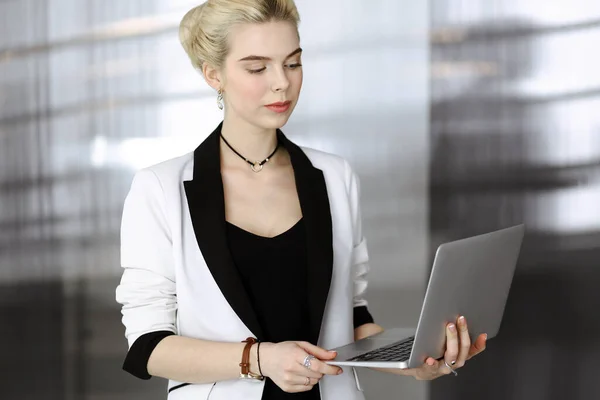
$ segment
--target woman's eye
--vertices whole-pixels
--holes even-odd
[[[256,69],[248,69],[248,72],[252,74],[258,74],[266,70],[266,67],[262,67],[264,68]]]
[[[263,72],[268,68],[266,67],[261,67],[263,68],[255,69],[247,69],[248,72],[252,74],[259,74]],[[298,68],[302,66],[302,64],[298,63],[294,63],[292,64],[287,64],[286,67],[290,69],[294,69]]]

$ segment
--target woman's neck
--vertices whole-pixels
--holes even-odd
[[[221,132],[229,144],[238,152],[243,156],[252,161],[262,161],[272,153],[277,144],[277,137],[275,129],[262,129],[249,124],[236,121],[224,120]],[[240,161],[243,161],[223,143],[221,148],[225,150],[221,154],[231,160],[236,158]]]

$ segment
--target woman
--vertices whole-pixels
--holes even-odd
[[[192,63],[218,93],[217,104],[224,112],[224,120],[194,152],[137,172],[125,202],[122,225],[122,279],[116,293],[122,309],[129,349],[123,368],[143,380],[155,375],[169,379],[169,399],[351,399],[364,399],[352,371],[325,364],[336,356],[327,350],[382,331],[373,321],[363,295],[367,286],[368,254],[361,228],[358,178],[342,158],[295,145],[279,130],[288,120],[298,100],[302,82],[301,53],[297,28],[299,17],[293,0],[210,0],[186,13],[180,25],[180,39]],[[483,336],[471,346],[465,321],[448,325],[447,350],[443,361],[428,359],[420,369],[388,371],[423,379],[434,379],[464,365],[466,360],[486,347]]]

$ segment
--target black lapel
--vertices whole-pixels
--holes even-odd
[[[293,167],[300,204],[306,229],[307,249],[307,269],[308,299],[310,322],[310,342],[317,345],[323,316],[329,292],[332,275],[333,259],[332,224],[330,206],[326,185],[323,173],[320,169],[314,167],[302,149],[286,138],[282,132],[278,130],[278,140],[285,146],[289,153]]]
[[[194,152],[193,180],[184,182],[185,190],[194,231],[201,251],[210,270],[222,293],[238,316],[260,341],[263,333],[240,276],[231,256],[227,242],[224,197],[220,165],[220,124],[215,130]],[[308,299],[310,323],[310,343],[317,344],[332,277],[333,255],[331,211],[323,171],[314,167],[302,149],[286,138],[282,132],[277,130],[278,140],[289,152],[294,172],[299,200],[306,229],[307,249],[307,263]]]
[[[198,244],[208,267],[212,275],[224,296],[238,316],[248,328],[258,339],[262,340],[263,333],[240,276],[232,258],[227,241],[224,196],[220,165],[220,134],[222,123],[215,130],[194,152],[193,180],[184,182],[185,190],[193,227]]]

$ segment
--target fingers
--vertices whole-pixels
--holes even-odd
[[[294,379],[293,382],[300,381],[302,383],[286,383],[280,386],[282,390],[288,393],[296,393],[310,391],[318,381],[312,378],[305,378],[300,379]]]
[[[450,322],[446,327],[446,349],[443,359],[439,360],[428,357],[421,367],[413,369],[411,374],[415,376],[418,380],[427,380],[434,379],[442,375],[447,375],[454,372],[454,370],[463,367],[466,361],[485,350],[487,338],[486,334],[479,335],[475,342],[471,343],[467,322],[465,317],[462,316],[458,319],[456,324]]]
[[[487,335],[488,334],[481,334],[476,340],[475,342],[470,348],[467,360],[482,352],[486,349]]]
[[[306,377],[314,378],[315,379],[319,380],[325,375],[319,372],[314,369],[314,365],[311,365],[311,369],[306,368],[302,365],[297,365],[295,368],[290,371],[294,376],[298,376],[302,378],[302,383],[303,383]],[[312,364],[314,364],[314,359]]]
[[[310,370],[319,373],[323,375],[338,375],[344,372],[340,367],[327,364],[317,359],[312,359]],[[302,364],[302,368],[305,368]]]
[[[443,360],[436,360],[430,357],[429,357],[421,369],[422,371],[420,380],[427,379],[427,380],[432,379],[441,375],[442,374],[451,373],[445,366]],[[442,370],[440,374],[440,369],[445,369],[446,371]]]
[[[306,368],[302,363],[308,354],[301,348],[297,347],[290,362],[285,365],[279,378],[276,383],[280,388],[286,392],[293,393],[302,392],[310,390],[324,375],[315,370]],[[318,361],[314,358],[311,362],[311,367]]]
[[[311,360],[311,365],[310,370],[317,372],[324,375],[338,375],[343,372],[341,368],[336,366],[329,365],[320,360],[327,360],[335,358],[337,354],[334,352],[330,352],[319,347],[306,342],[297,342],[298,346],[308,353],[316,357],[316,358]],[[306,355],[304,355],[300,362],[301,367],[304,368],[303,362]]]
[[[296,372],[292,372],[284,374],[283,378],[284,382],[282,389],[287,392],[301,392],[311,390],[313,386],[317,384],[323,375],[317,374],[316,373],[316,377],[314,372],[310,371],[305,368],[304,372],[300,371],[300,373]]]
[[[297,342],[295,343],[308,353],[311,354],[317,358],[323,360],[330,360],[335,358],[337,354],[335,351],[328,351],[322,348],[307,342]]]
[[[308,377],[298,375],[294,375],[288,382],[292,385],[301,386],[307,386],[311,387],[318,383],[320,380],[320,378]]]
[[[459,354],[459,343],[458,332],[455,323],[449,323],[446,328],[446,350],[444,355],[444,359],[448,364],[452,366],[456,364]],[[442,372],[446,374],[452,373],[441,361]]]
[[[286,374],[286,378],[289,378],[293,376],[299,376],[303,379],[307,377],[318,379],[322,378],[323,374],[317,370],[316,365],[318,361],[317,359],[312,359],[310,365],[311,363],[311,368],[306,368],[303,363],[305,359],[308,355],[301,347],[297,347],[290,363],[286,366],[284,370]]]
[[[459,351],[455,367],[460,368],[464,366],[470,351],[471,346],[471,342],[469,334],[467,322],[464,316],[460,316],[457,322],[459,341]]]

